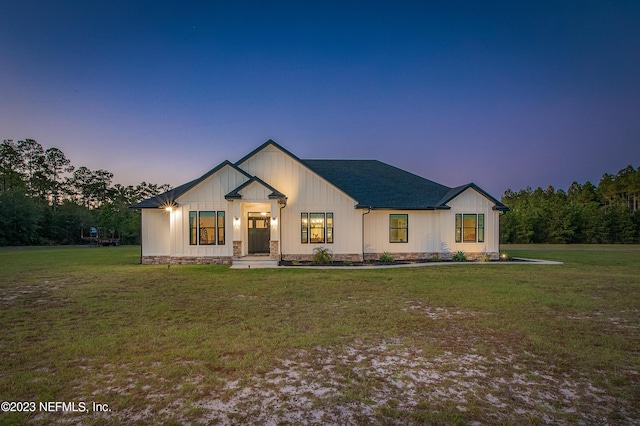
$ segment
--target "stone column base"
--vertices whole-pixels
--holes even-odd
[[[233,257],[237,258],[242,256],[242,241],[233,241]]]
[[[269,244],[270,248],[270,258],[273,259],[279,259],[279,241],[270,240]]]

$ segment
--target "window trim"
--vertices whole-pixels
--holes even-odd
[[[402,214],[391,213],[389,216],[389,243],[408,243],[409,235],[408,214]],[[405,227],[392,227],[392,218],[393,220],[395,215],[397,221],[399,216],[404,216],[405,220]],[[405,229],[405,240],[399,239],[394,240],[392,237],[392,230],[400,230]]]
[[[326,238],[326,218],[325,213],[317,212],[309,213],[309,244],[325,244]],[[321,241],[313,241],[312,235],[314,230],[319,230],[321,231],[322,235]],[[322,226],[314,226],[313,219],[322,219]]]
[[[226,245],[226,211],[222,210],[218,211],[214,210],[196,210],[194,211],[190,210],[188,223],[189,245],[192,246],[200,245],[204,246],[219,245]],[[213,218],[213,227],[201,227],[200,219],[202,213],[213,213],[209,216],[204,216]],[[201,239],[201,232],[206,228],[207,230],[211,228],[213,233],[213,239],[209,238],[210,243],[203,243]],[[222,220],[220,224],[220,219]]]
[[[486,227],[485,220],[485,213],[456,213],[454,225],[455,232],[454,236],[455,242],[464,244],[467,243],[473,244],[474,243],[485,243],[485,231]],[[474,240],[464,239],[465,229],[464,223],[465,217],[475,216],[475,230],[474,234],[475,238]]]
[[[197,227],[198,211],[189,211],[189,245],[198,245],[198,225]]]
[[[225,245],[226,239],[226,231],[225,233],[226,225],[226,218],[225,211],[217,211],[216,214],[216,245]],[[220,224],[220,219],[222,219],[222,224]]]
[[[302,212],[301,215],[301,223],[300,221],[301,227],[301,244],[308,244],[309,242],[309,220],[308,213],[306,212]]]
[[[334,233],[335,221],[334,212],[301,212],[300,217],[300,244],[333,244],[335,237]],[[322,241],[312,241],[311,236],[311,229],[322,229]],[[311,223],[312,215],[322,215],[322,227],[317,226],[313,227]],[[331,226],[328,225],[330,218]],[[319,218],[317,217],[313,219]]]
[[[198,212],[198,233],[199,245],[216,245],[216,224],[217,218],[216,211],[204,210]],[[207,227],[202,226],[202,214],[205,213],[205,218],[213,218],[213,226]],[[203,231],[207,232],[207,241],[211,241],[203,243],[202,240],[202,235]],[[211,229],[213,234],[211,239],[208,235],[208,229]]]

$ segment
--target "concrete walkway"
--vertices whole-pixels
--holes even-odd
[[[345,270],[357,270],[382,269],[401,268],[424,267],[429,267],[455,265],[561,265],[564,263],[562,262],[536,259],[522,258],[514,258],[515,262],[511,261],[473,262],[475,261],[465,262],[430,262],[420,263],[381,265],[351,266],[334,266],[328,265],[306,266],[277,266],[277,268],[308,269],[322,269]]]

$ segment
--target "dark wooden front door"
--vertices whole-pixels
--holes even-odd
[[[269,254],[270,226],[270,217],[259,213],[248,213],[248,250],[249,254]]]

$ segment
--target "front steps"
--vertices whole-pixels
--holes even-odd
[[[240,257],[238,258],[234,257],[232,263],[231,269],[246,269],[269,268],[273,268],[278,267],[278,260],[270,258],[269,256],[250,255],[248,256]]]

